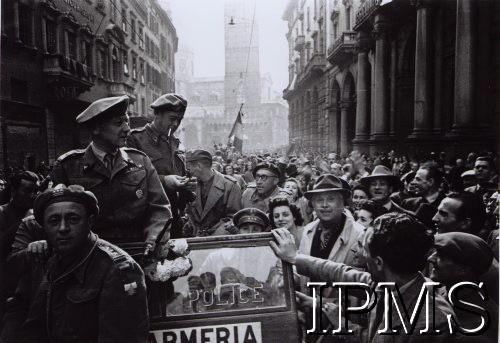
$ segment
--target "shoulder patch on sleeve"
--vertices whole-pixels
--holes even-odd
[[[97,243],[97,248],[104,252],[111,258],[114,263],[120,270],[132,267],[133,266],[133,262],[130,256],[124,251],[116,246],[113,245],[108,242],[99,239]]]
[[[85,149],[77,149],[66,152],[58,157],[57,161],[62,161],[68,159],[68,158],[84,154],[85,153]]]

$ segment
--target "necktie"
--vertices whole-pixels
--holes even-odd
[[[108,170],[111,171],[113,170],[113,164],[114,156],[111,154],[106,154],[104,158],[105,164]]]

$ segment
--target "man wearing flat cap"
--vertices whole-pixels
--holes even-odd
[[[212,169],[212,156],[208,151],[202,150],[195,150],[187,152],[186,161],[187,167],[190,171],[197,181],[196,188],[196,199],[188,204],[186,211],[188,217],[188,221],[183,228],[183,234],[185,237],[208,236],[221,235],[228,234],[225,228],[230,226],[231,219],[236,212],[241,209],[241,190],[236,179],[228,175],[224,175],[219,172]]]
[[[76,118],[77,123],[87,126],[91,134],[92,142],[85,150],[73,150],[59,157],[50,176],[54,184],[78,184],[93,192],[98,200],[101,210],[94,223],[94,231],[101,237],[115,244],[131,242],[145,242],[146,251],[152,251],[158,236],[171,216],[169,201],[162,187],[157,173],[148,156],[140,151],[126,147],[126,140],[130,130],[128,117],[126,113],[129,101],[127,95],[97,100]],[[163,237],[168,239],[168,233]]]
[[[15,342],[115,342],[121,341],[132,342],[146,342],[148,334],[148,314],[144,274],[138,264],[125,252],[111,243],[101,239],[90,230],[99,211],[97,199],[92,193],[77,185],[59,185],[54,188],[48,189],[37,197],[34,204],[34,214],[36,219],[43,227],[52,255],[45,264],[46,272],[41,279],[24,277],[12,302],[14,308],[28,307],[27,315]],[[39,286],[29,304],[23,303],[33,294],[31,289],[35,284]]]
[[[249,184],[247,188],[243,193],[242,198],[242,208],[256,208],[266,213],[269,211],[269,200],[273,197],[279,194],[280,188],[278,185],[280,181],[281,173],[279,168],[274,163],[264,162],[257,165],[252,172],[255,180],[255,184]]]
[[[180,141],[174,136],[174,132],[178,129],[186,111],[187,102],[182,96],[172,93],[168,93],[161,96],[151,104],[155,115],[153,121],[143,127],[132,130],[127,142],[128,146],[145,152],[150,158],[159,175],[163,187],[170,201],[171,205],[173,220],[171,231],[172,238],[176,238],[181,236],[182,221],[181,217],[187,203],[195,199],[193,192],[195,185],[186,177],[185,158],[184,153],[180,146]]]
[[[483,277],[492,264],[494,256],[492,250],[484,240],[472,234],[461,232],[448,232],[450,233],[436,234],[434,242],[434,252],[429,256],[428,261],[430,265],[430,278],[434,281],[444,284],[448,292],[456,284],[464,281],[476,283],[484,282]],[[486,332],[473,338],[481,342],[498,342],[498,305],[492,296],[498,293],[498,289],[489,289],[486,281],[482,287],[489,296],[485,299],[476,292],[469,289],[460,290],[460,301],[479,306],[486,310],[490,317],[490,326]],[[476,314],[463,310],[463,307],[454,307],[455,313],[462,328],[473,329],[481,326],[481,317]],[[458,337],[466,341],[466,336]]]

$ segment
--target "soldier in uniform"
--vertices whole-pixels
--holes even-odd
[[[242,198],[242,208],[257,208],[266,213],[269,211],[269,199],[279,194],[281,189],[278,185],[280,180],[281,173],[278,167],[272,163],[264,162],[257,165],[252,172],[255,179],[255,184],[249,184],[247,188],[243,193]]]
[[[201,236],[220,235],[229,234],[226,228],[230,230],[232,216],[241,209],[241,190],[236,180],[231,176],[222,174],[212,169],[212,156],[208,151],[200,150],[196,150],[188,152],[186,160],[188,168],[196,178],[197,182],[196,191],[196,200],[188,204],[187,210],[188,220],[184,228],[184,235],[190,237]]]
[[[185,157],[183,152],[180,148],[180,141],[173,135],[179,126],[182,120],[186,109],[187,103],[185,99],[178,95],[169,93],[163,95],[150,105],[154,110],[155,116],[153,122],[141,128],[132,130],[128,139],[128,146],[145,152],[150,158],[159,175],[160,180],[169,199],[172,207],[173,222],[171,229],[171,234],[172,238],[178,238],[181,234],[182,222],[181,217],[187,203],[194,200],[194,194],[189,189],[194,189],[194,185],[189,186],[189,180],[186,176],[186,170],[184,162]]]
[[[99,211],[96,196],[77,185],[59,185],[39,195],[34,203],[34,214],[37,221],[42,224],[49,246],[53,253],[45,266],[47,270],[29,307],[28,314],[15,342],[146,342],[148,335],[149,323],[144,275],[138,264],[124,251],[112,244],[99,238],[90,229]],[[21,283],[14,301],[22,302],[28,287]]]
[[[125,146],[127,137],[130,131],[129,119],[126,113],[129,101],[127,96],[98,99],[76,118],[77,123],[88,126],[93,140],[85,150],[73,150],[59,157],[51,174],[54,184],[78,184],[93,192],[98,199],[101,210],[92,229],[103,238],[115,244],[131,242],[145,242],[147,252],[152,251],[158,236],[171,216],[170,205],[157,173],[148,156],[142,152]],[[168,231],[163,239],[169,239]]]

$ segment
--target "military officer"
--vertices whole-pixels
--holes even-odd
[[[230,230],[232,216],[241,209],[241,190],[236,179],[228,175],[224,175],[212,169],[212,156],[208,151],[202,150],[189,151],[186,159],[188,168],[195,177],[197,181],[196,192],[196,200],[188,204],[186,211],[188,216],[188,221],[185,225],[184,230],[184,235],[189,237],[217,235],[229,234],[226,228]]]
[[[101,237],[116,244],[131,242],[146,242],[146,251],[153,250],[156,240],[171,215],[169,202],[161,184],[157,173],[148,156],[142,152],[125,146],[127,137],[130,131],[129,119],[126,113],[129,101],[127,96],[98,99],[76,118],[77,123],[87,126],[93,140],[85,150],[73,150],[60,156],[54,166],[51,176],[54,184],[80,184],[96,195],[101,210],[95,221],[93,229]],[[166,233],[164,239],[170,236]]]
[[[174,238],[180,237],[182,225],[181,217],[187,203],[194,200],[194,194],[190,190],[194,189],[195,185],[189,185],[189,180],[186,176],[185,159],[184,153],[180,147],[180,142],[174,135],[182,120],[187,106],[187,102],[184,98],[176,94],[171,93],[163,95],[150,105],[155,115],[153,122],[141,128],[132,130],[128,139],[128,146],[145,152],[150,158],[159,175],[160,180],[169,199],[172,207],[173,222],[171,229],[171,236]]]
[[[49,246],[53,252],[52,257],[46,263],[46,273],[43,277],[34,298],[29,307],[28,314],[20,331],[21,336],[14,341],[19,342],[143,342],[147,340],[149,324],[144,274],[138,264],[124,251],[112,244],[99,238],[90,229],[95,218],[99,212],[98,202],[95,196],[78,185],[59,185],[54,188],[46,190],[36,198],[34,206],[35,219],[42,224]],[[19,287],[14,302],[24,300],[22,292],[27,291],[30,287]]]
[[[281,188],[278,186],[281,173],[278,167],[272,163],[264,162],[257,165],[252,172],[255,179],[255,185],[250,184],[243,193],[242,198],[242,208],[257,208],[266,213],[269,211],[269,199],[279,194]]]

